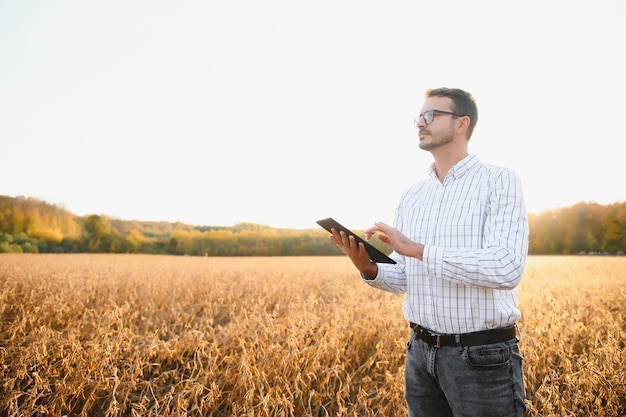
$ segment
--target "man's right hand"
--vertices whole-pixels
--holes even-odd
[[[349,236],[343,231],[339,232],[332,227],[330,239],[341,251],[349,257],[355,266],[366,278],[373,279],[377,276],[378,270],[376,263],[372,262],[363,244],[356,242],[353,236]]]

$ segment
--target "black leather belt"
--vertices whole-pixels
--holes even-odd
[[[515,326],[472,333],[468,333],[455,335],[441,335],[421,327],[414,323],[410,323],[410,326],[418,337],[430,345],[439,348],[443,346],[473,346],[484,345],[502,342],[515,338],[517,334]]]

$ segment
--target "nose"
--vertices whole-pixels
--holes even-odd
[[[419,115],[415,120],[415,127],[419,129],[420,129],[426,126],[427,125],[423,116]]]

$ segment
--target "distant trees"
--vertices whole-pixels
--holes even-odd
[[[83,220],[83,227],[86,245],[89,252],[111,252],[114,240],[111,231],[111,226],[109,222],[101,216],[95,215],[91,215]]]
[[[243,256],[338,255],[339,251],[328,239],[328,233],[322,230],[298,230],[278,229],[252,223],[239,223],[232,227],[212,226],[193,226],[181,223],[128,221],[108,218],[102,215],[91,215],[79,217],[61,208],[33,198],[0,196],[0,252],[65,253],[78,252],[101,253],[137,253],[206,256]]]
[[[76,222],[77,217],[73,214],[59,207],[33,198],[0,196],[0,231],[4,233],[8,233],[15,236],[21,233],[25,233],[32,237],[39,238],[48,241],[53,241],[60,243],[63,237],[69,235],[76,235],[80,233],[80,225]]]
[[[63,253],[77,252],[138,253],[206,256],[284,256],[337,255],[342,253],[328,240],[328,233],[321,229],[302,230],[278,229],[252,223],[239,223],[232,227],[214,226],[194,226],[181,223],[130,221],[110,218],[102,215],[77,216],[57,206],[31,198],[0,196],[0,252]],[[532,254],[622,253],[626,251],[626,203],[618,203],[606,206],[593,203],[579,203],[571,207],[557,209],[529,215],[530,234],[529,251]],[[374,238],[372,243],[388,253],[389,248]]]
[[[342,253],[328,240],[328,233],[322,230],[297,230],[275,229],[264,226],[260,228],[252,228],[243,224],[239,224],[230,229],[201,231],[197,230],[187,231],[177,231],[173,233],[168,244],[169,253],[186,254],[197,256],[289,256],[328,255],[337,255]]]
[[[617,203],[605,206],[594,203],[582,202],[570,207],[545,211],[539,214],[529,214],[530,239],[528,251],[532,254],[575,254],[583,252],[588,253],[622,253],[626,251],[626,203]]]

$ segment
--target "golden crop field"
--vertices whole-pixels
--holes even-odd
[[[375,290],[362,283],[346,257],[224,258],[175,257],[140,255],[4,255],[0,255],[0,415],[103,416],[406,416],[404,397],[404,348],[410,332],[401,315],[401,297]],[[520,289],[520,307],[524,315],[519,325],[527,391],[528,416],[617,416],[626,414],[626,257],[530,257]]]

